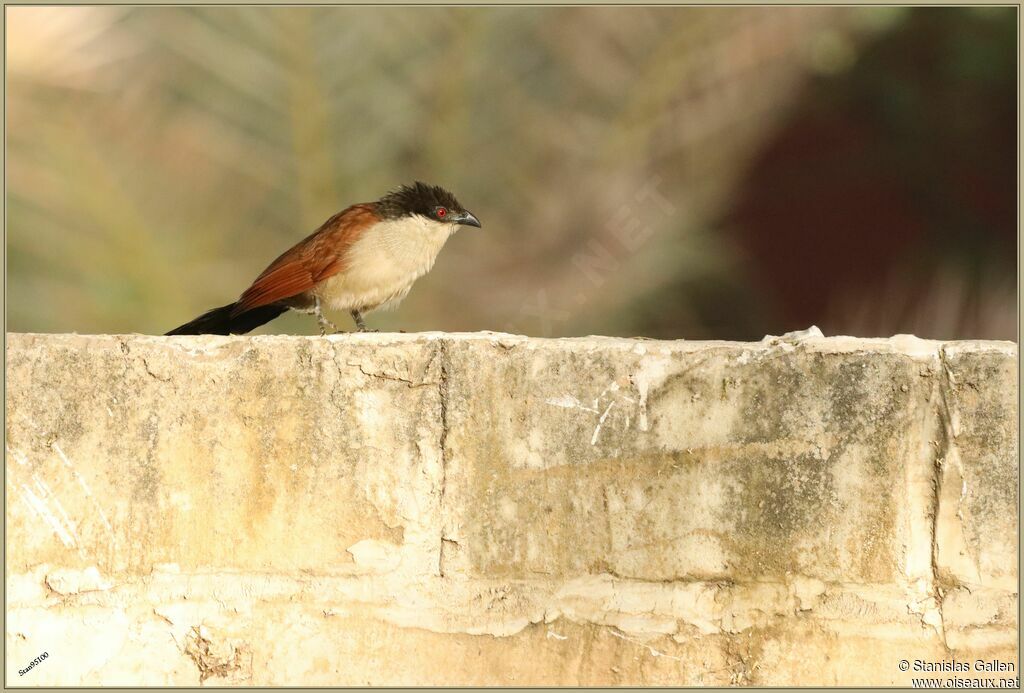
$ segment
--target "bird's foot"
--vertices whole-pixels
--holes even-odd
[[[366,324],[363,317],[362,311],[356,310],[351,310],[350,314],[356,324],[358,332],[380,332],[376,329],[371,330],[367,328]]]

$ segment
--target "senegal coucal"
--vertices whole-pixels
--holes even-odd
[[[372,310],[394,306],[406,296],[415,280],[431,269],[440,250],[459,225],[482,226],[477,218],[462,207],[453,195],[443,188],[417,182],[393,191],[375,202],[355,204],[328,219],[312,234],[295,245],[271,263],[241,295],[236,302],[209,311],[171,331],[166,335],[209,334],[243,334],[269,321],[290,309],[317,316],[322,334],[338,329],[322,313],[323,307],[350,312],[360,332],[367,331],[363,316]]]

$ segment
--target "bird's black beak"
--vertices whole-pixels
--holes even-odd
[[[479,220],[470,212],[467,211],[454,218],[458,225],[462,225],[473,226],[478,228],[482,228]]]

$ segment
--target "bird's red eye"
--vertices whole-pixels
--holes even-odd
[[[438,207],[436,210],[436,216],[439,218],[443,218],[447,215],[447,210],[443,207]]]

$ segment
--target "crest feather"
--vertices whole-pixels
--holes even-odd
[[[432,216],[435,208],[441,206],[457,213],[465,211],[452,193],[440,186],[434,186],[417,180],[411,185],[403,185],[389,193],[376,202],[377,212],[383,218],[394,218],[414,214],[419,214],[425,216]]]

